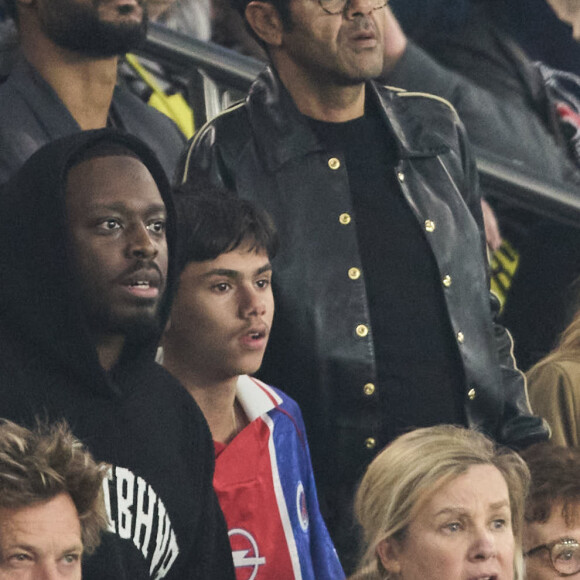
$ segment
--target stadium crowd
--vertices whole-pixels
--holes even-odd
[[[562,224],[540,208],[522,210],[495,184],[479,183],[479,156],[500,162],[505,170],[580,196],[580,67],[570,56],[578,51],[579,12],[562,0],[467,0],[421,2],[410,0],[197,0],[0,0],[0,211],[6,218],[0,233],[0,559],[0,579],[331,580],[545,580],[580,575],[580,423],[580,225],[573,218]],[[213,39],[265,62],[244,99],[197,127],[198,74],[131,54],[145,41],[149,20],[206,42]],[[568,59],[555,57],[521,13],[545,16]]]

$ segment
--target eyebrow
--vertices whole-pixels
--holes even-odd
[[[117,211],[119,212],[127,210],[127,206],[122,202],[115,202],[117,203],[103,204],[89,204],[89,210],[96,211]],[[166,208],[165,204],[161,203],[154,203],[146,208],[146,212],[151,214],[161,212],[166,213]]]
[[[37,549],[35,546],[24,543],[17,543],[13,544],[7,545],[7,549],[12,550],[16,549],[25,551],[33,553],[37,553]],[[74,544],[74,545],[67,547],[60,553],[65,554],[78,551],[83,552],[83,548],[82,544]]]
[[[436,517],[441,515],[462,513],[466,513],[467,510],[461,506],[453,506],[444,508],[435,514]],[[488,506],[491,511],[495,511],[504,508],[509,508],[509,500],[501,500],[501,501],[493,503]]]
[[[221,268],[217,268],[209,271],[204,274],[203,277],[207,278],[215,275],[228,277],[235,279],[240,277],[240,272],[237,270]],[[254,272],[253,276],[259,275],[265,272],[272,270],[272,266],[269,261],[268,263],[259,268]]]

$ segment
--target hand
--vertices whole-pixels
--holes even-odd
[[[481,203],[486,239],[487,244],[492,252],[496,251],[501,246],[502,238],[497,220],[493,210],[486,201],[482,199]]]

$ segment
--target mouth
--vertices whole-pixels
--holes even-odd
[[[468,580],[498,580],[498,575],[496,574],[492,574],[490,575],[479,575],[470,577]]]
[[[252,350],[260,350],[265,348],[268,335],[268,327],[265,325],[261,325],[257,326],[254,326],[241,334],[240,340],[243,345]]]
[[[140,270],[124,277],[121,281],[121,285],[132,295],[139,298],[150,299],[158,297],[160,293],[162,280],[160,272],[156,269],[148,269],[146,270]]]

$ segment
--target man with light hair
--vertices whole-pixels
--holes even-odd
[[[17,577],[21,579],[58,578],[81,579],[81,561],[83,553],[91,553],[99,545],[101,532],[106,528],[107,521],[102,484],[108,469],[107,463],[97,463],[88,451],[72,434],[65,422],[49,426],[41,426],[32,431],[8,421],[3,421],[0,425],[0,579]]]

